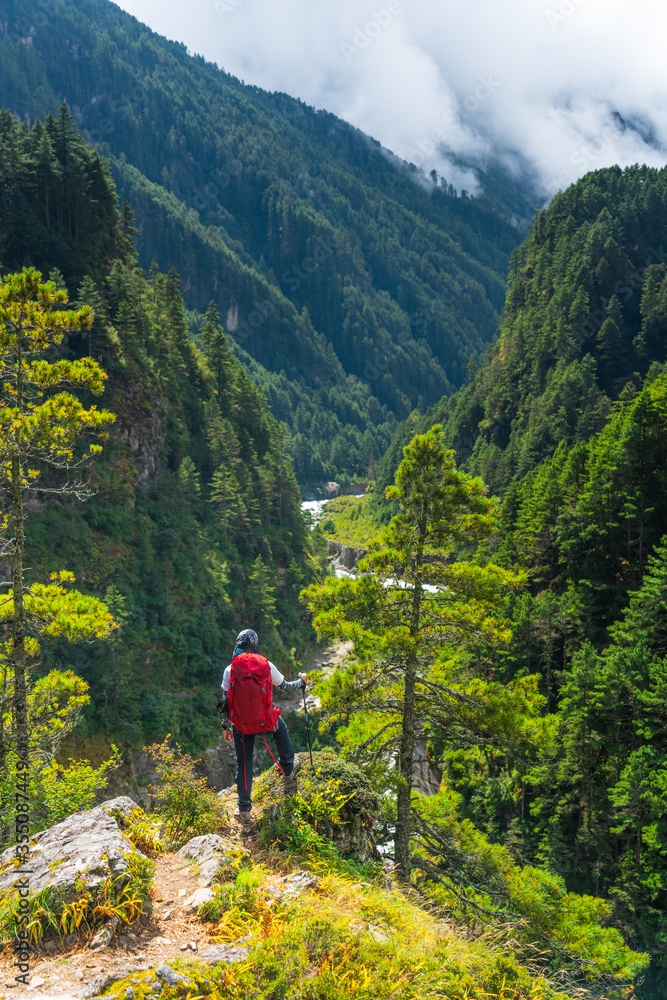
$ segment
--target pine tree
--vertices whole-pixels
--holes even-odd
[[[360,565],[359,579],[328,581],[325,585],[308,589],[304,595],[315,615],[314,624],[319,634],[352,638],[361,657],[378,665],[373,691],[379,707],[383,685],[387,705],[396,706],[397,716],[383,728],[399,728],[397,769],[398,775],[395,859],[406,881],[410,874],[410,818],[414,750],[420,721],[418,702],[425,683],[434,698],[439,684],[427,678],[437,650],[442,644],[493,643],[508,637],[494,614],[502,589],[518,585],[518,578],[493,566],[485,567],[451,561],[454,548],[473,545],[491,532],[496,516],[495,504],[488,498],[483,483],[457,470],[453,453],[444,447],[442,428],[436,424],[427,434],[417,435],[407,447],[393,486],[387,489],[387,498],[395,502],[399,510],[381,538]],[[396,676],[403,678],[400,693],[395,690]]]
[[[81,435],[97,431],[99,439],[107,437],[103,427],[114,419],[111,413],[92,406],[87,409],[65,388],[71,386],[96,393],[102,392],[106,375],[93,359],[48,361],[40,355],[61,342],[66,332],[83,330],[92,323],[93,317],[89,306],[76,311],[66,311],[67,295],[52,283],[42,283],[41,274],[33,269],[24,269],[23,273],[10,275],[0,282],[0,375],[3,385],[3,405],[0,409],[0,487],[3,497],[3,527],[7,533],[7,548],[12,568],[12,659],[14,691],[13,713],[17,755],[25,776],[29,773],[29,735],[26,663],[35,646],[27,631],[30,594],[24,587],[25,522],[25,499],[39,488],[40,479],[47,470],[70,472],[83,466],[89,458],[102,451],[102,444],[90,444],[87,452],[76,455],[75,447]],[[90,493],[84,481],[68,481],[59,487],[49,478],[48,493],[68,493],[83,498]]]
[[[215,301],[211,300],[204,318],[204,323],[202,329],[202,339],[213,378],[219,403],[222,407],[232,381],[232,357],[224,330],[221,324],[218,310]]]

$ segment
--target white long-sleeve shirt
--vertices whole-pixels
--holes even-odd
[[[283,684],[285,680],[284,676],[271,661],[268,661],[271,671],[272,682],[274,687],[279,687]],[[230,686],[231,664],[226,667],[223,675],[222,686],[223,692],[228,693]]]

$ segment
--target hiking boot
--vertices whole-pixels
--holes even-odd
[[[285,773],[285,777],[289,779],[293,779],[302,766],[302,761],[297,753],[294,758],[293,767],[290,773]]]
[[[237,807],[233,814],[235,820],[243,826],[250,826],[253,822],[251,810],[241,810]]]

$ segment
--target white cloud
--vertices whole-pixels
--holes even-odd
[[[471,176],[455,169],[443,153],[447,149],[476,166],[500,159],[510,169],[536,171],[549,195],[591,169],[618,163],[624,166],[638,161],[660,166],[667,162],[667,89],[663,53],[667,11],[657,0],[474,0],[268,0],[190,0],[186,6],[171,0],[121,0],[121,6],[161,33],[181,41],[240,78],[270,90],[280,90],[338,114],[380,140],[389,149],[429,170],[433,168],[458,185],[472,187]]]

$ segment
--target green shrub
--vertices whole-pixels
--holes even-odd
[[[112,756],[96,769],[86,760],[69,760],[68,765],[59,765],[54,761],[42,770],[39,775],[39,786],[34,790],[36,800],[42,802],[43,820],[39,825],[40,829],[56,824],[75,813],[91,808],[94,804],[97,793],[106,787],[109,773],[121,764],[121,754],[114,745]]]
[[[152,790],[158,799],[158,811],[165,821],[166,842],[175,851],[193,837],[217,831],[222,823],[221,807],[216,793],[209,789],[204,778],[198,778],[195,773],[195,761],[187,754],[182,753],[179,745],[175,744],[173,749],[168,745],[169,735],[163,743],[150,746],[146,749],[155,761],[161,784]]]
[[[374,849],[368,835],[371,813],[377,804],[377,798],[360,769],[332,754],[317,754],[315,771],[304,770],[297,794],[269,803],[258,820],[258,834],[260,842],[264,847],[274,846],[293,854],[297,854],[312,864],[328,864],[339,868],[346,856],[366,864],[373,858]]]

